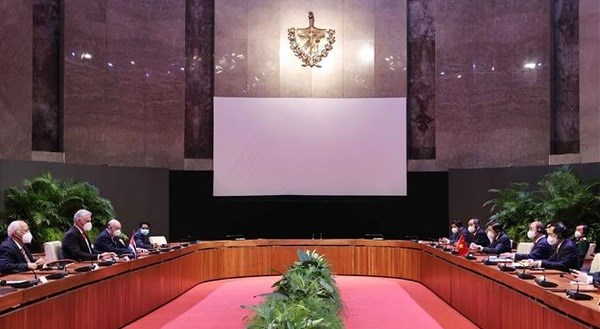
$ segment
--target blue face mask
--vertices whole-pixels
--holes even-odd
[[[140,229],[140,232],[144,235],[148,235],[149,233],[149,229]]]

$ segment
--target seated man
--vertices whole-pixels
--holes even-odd
[[[485,254],[494,254],[498,255],[502,253],[509,252],[511,249],[511,243],[510,239],[506,233],[504,233],[502,226],[496,222],[489,222],[486,228],[487,238],[491,240],[491,244],[487,247],[486,247],[473,243],[469,246],[473,250],[478,250]]]
[[[0,273],[6,274],[15,273],[36,269],[44,264],[44,260],[41,258],[35,259],[29,251],[26,244],[30,244],[33,238],[26,222],[17,220],[10,223],[7,228],[7,233],[8,237],[4,240],[0,246]]]
[[[90,260],[107,260],[116,257],[116,254],[111,252],[99,252],[98,250],[94,249],[89,240],[87,234],[92,228],[92,212],[82,209],[75,213],[73,221],[74,223],[72,227],[65,233],[62,243],[62,248],[63,258],[79,261]]]
[[[468,230],[469,234],[465,238],[468,244],[474,243],[474,244],[479,246],[486,247],[490,245],[490,240],[487,236],[484,230],[480,227],[479,223],[479,219],[473,218],[468,221]]]
[[[459,240],[460,236],[464,236],[466,238],[469,233],[464,227],[463,229],[463,224],[461,221],[457,220],[453,220],[451,224],[451,233],[449,237],[447,238],[441,238],[439,241],[443,243],[449,244],[453,244],[457,242]]]
[[[542,260],[550,258],[553,252],[553,248],[547,241],[545,234],[545,225],[539,221],[535,221],[530,224],[529,229],[527,233],[528,238],[535,242],[531,250],[528,254],[522,253],[518,254],[506,253],[501,256],[512,258],[516,261],[525,259]]]
[[[136,248],[152,249],[158,247],[158,245],[156,244],[152,244],[149,239],[149,223],[145,222],[141,222],[143,223],[140,223],[139,228],[134,234],[134,240]]]
[[[548,237],[547,238],[547,242],[555,248],[553,253],[548,260],[537,260],[529,259],[528,261],[530,265],[550,269],[555,269],[567,272],[571,269],[577,269],[580,267],[578,259],[577,249],[571,240],[567,238],[568,236],[568,230],[565,224],[561,222],[555,222],[550,224],[547,230]]]
[[[96,239],[94,246],[98,251],[103,252],[110,252],[114,253],[118,255],[124,255],[134,257],[135,253],[134,251],[128,248],[120,237],[121,231],[121,224],[117,219],[112,219],[107,223],[107,228],[100,233]]]
[[[578,257],[579,263],[582,267],[590,246],[590,241],[586,238],[588,231],[588,226],[584,224],[579,224],[576,228],[574,235],[573,241],[578,251]]]

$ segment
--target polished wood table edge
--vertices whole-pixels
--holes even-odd
[[[19,289],[14,292],[0,296],[0,314],[10,311],[16,307],[34,303],[44,299],[65,293],[100,281],[109,279],[119,275],[141,269],[161,263],[168,262],[184,256],[198,251],[197,244],[164,252],[154,255],[143,256],[137,259],[126,262],[118,262],[110,266],[102,267],[92,271],[79,273],[69,270],[69,276],[58,280],[50,280],[46,283],[23,289]],[[16,274],[3,275],[1,279],[10,280],[21,280],[34,279],[34,275],[30,272],[24,272]],[[94,261],[83,261],[75,263],[71,267],[77,267],[94,264]],[[35,272],[38,278],[44,276],[50,273],[40,271]]]
[[[404,247],[414,249],[422,249],[420,244],[411,241],[401,240],[383,240],[361,239],[257,239],[255,240],[214,240],[202,241],[197,244],[200,249],[230,247],[244,247],[267,246],[349,246],[371,246],[380,247],[384,246],[393,247]]]
[[[585,325],[593,324],[596,327],[600,327],[600,308],[596,299],[592,302],[588,301],[578,301],[566,297],[565,288],[558,292],[556,288],[544,288],[539,286],[532,280],[524,280],[517,277],[515,273],[507,273],[500,270],[497,265],[485,265],[481,262],[487,256],[479,256],[477,260],[469,260],[461,256],[454,255],[434,247],[426,246],[423,250],[428,253],[445,261],[452,265],[460,267],[473,273],[484,277],[511,290],[516,293],[532,299],[543,305]],[[563,272],[555,270],[546,270],[546,275],[550,281],[557,281]],[[538,271],[533,273],[536,277],[543,274]],[[599,292],[594,292],[595,297],[600,296]]]
[[[428,277],[435,274],[423,271],[425,255],[442,261],[448,265],[471,273],[499,285],[580,323],[600,327],[600,314],[595,299],[594,303],[576,301],[566,298],[564,292],[556,292],[542,288],[531,281],[519,279],[516,275],[502,271],[496,266],[486,266],[479,260],[469,260],[425,243],[401,240],[338,239],[258,239],[238,241],[228,240],[204,241],[158,254],[146,256],[129,262],[119,263],[89,272],[75,274],[63,279],[16,291],[0,297],[0,316],[20,309],[24,306],[43,302],[49,297],[58,296],[101,281],[116,279],[122,275],[150,268],[157,265],[184,259],[173,264],[192,264],[195,268],[185,276],[185,280],[176,291],[177,297],[196,285],[207,282],[239,277],[279,275],[265,270],[268,266],[275,266],[293,255],[293,248],[311,250],[320,249],[333,251],[332,255],[346,262],[341,272],[334,275],[370,276],[406,279],[422,284],[442,298],[438,289],[427,284]],[[407,266],[394,260],[400,255],[407,258]],[[237,256],[235,263],[223,257]],[[547,275],[559,278],[558,274],[548,271]],[[408,250],[408,254],[402,251],[398,252],[393,249]],[[260,263],[260,260],[266,260],[273,263]],[[387,265],[377,264],[383,260]],[[89,264],[83,261],[80,265]],[[594,293],[597,298],[600,294]]]

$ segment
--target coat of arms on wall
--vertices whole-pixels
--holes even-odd
[[[294,54],[301,59],[303,67],[321,67],[319,64],[328,54],[333,48],[333,44],[335,41],[335,30],[331,29],[322,29],[314,27],[314,21],[315,21],[313,12],[308,12],[309,22],[309,26],[306,28],[288,28],[288,39],[290,43],[290,47]]]

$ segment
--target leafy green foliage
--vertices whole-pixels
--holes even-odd
[[[487,201],[483,206],[491,206],[490,211],[493,215],[489,218],[499,222],[507,229],[507,233],[516,241],[522,241],[527,240],[526,234],[530,223],[537,220],[547,223],[560,220],[564,222],[569,228],[573,229],[580,224],[587,224],[590,229],[588,236],[592,241],[596,241],[600,234],[600,196],[597,182],[584,182],[578,177],[570,166],[563,166],[561,169],[547,175],[537,183],[537,190],[532,190],[527,183],[512,183],[510,188],[504,189],[490,189],[489,192],[495,194],[495,198]]]
[[[48,172],[30,180],[24,180],[23,188],[9,187],[6,191],[4,201],[4,209],[2,213],[4,233],[8,222],[21,219],[27,222],[34,237],[34,247],[40,248],[44,241],[61,240],[64,232],[72,225],[74,213],[80,209],[87,209],[93,213],[93,223],[94,227],[90,233],[92,239],[99,233],[99,229],[105,226],[107,222],[115,216],[114,208],[109,200],[101,197],[97,188],[89,183],[70,180],[60,181],[55,178]]]
[[[248,307],[256,313],[247,325],[248,329],[281,328],[310,328],[314,329],[327,328],[343,328],[343,323],[340,316],[342,305],[338,289],[336,285],[329,265],[323,257],[314,251],[302,251],[298,250],[298,260],[284,273],[282,279],[272,284],[276,291],[266,295],[265,300],[260,305]]]

